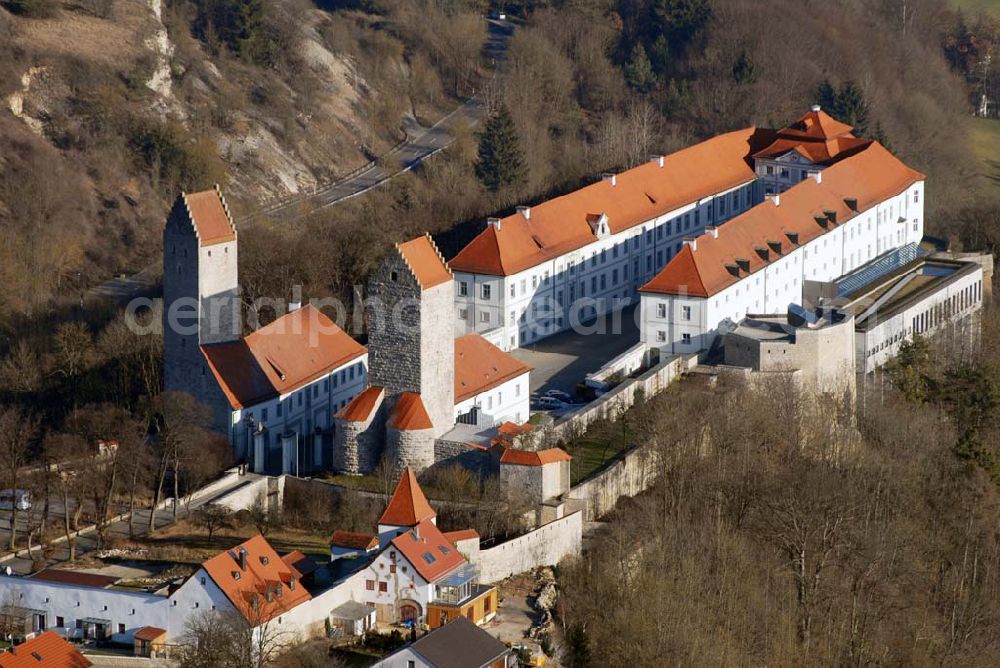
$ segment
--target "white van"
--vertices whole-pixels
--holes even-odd
[[[31,507],[31,496],[29,490],[17,489],[0,490],[0,510],[9,510],[16,505],[17,510],[29,510]]]

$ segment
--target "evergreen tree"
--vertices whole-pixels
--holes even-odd
[[[825,79],[818,87],[816,93],[816,103],[818,104],[829,113],[831,114],[836,102],[836,92],[829,80]]]
[[[676,53],[681,53],[700,30],[705,27],[711,17],[711,8],[708,0],[656,0],[654,7],[654,15],[669,43]]]
[[[833,115],[840,121],[852,126],[857,136],[868,136],[868,121],[869,108],[862,92],[853,81],[847,81],[840,88],[833,109]]]
[[[476,175],[487,189],[494,192],[505,186],[522,183],[526,176],[526,168],[515,126],[507,108],[502,105],[488,120],[480,138]]]
[[[744,49],[733,65],[731,73],[734,81],[738,84],[746,84],[751,83],[755,80],[756,76],[755,66]]]
[[[650,60],[656,73],[662,75],[669,69],[672,60],[669,43],[665,35],[660,34],[653,43],[649,52]]]
[[[641,43],[637,43],[633,49],[629,63],[626,65],[624,74],[627,84],[636,91],[642,93],[646,93],[654,87],[656,79],[652,65]]]

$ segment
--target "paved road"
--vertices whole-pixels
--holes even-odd
[[[190,505],[191,511],[244,484],[260,477],[252,472],[237,478],[210,494],[194,498]],[[32,562],[25,554],[0,562],[0,567],[11,567],[17,574],[27,574],[32,572]],[[97,539],[96,532],[88,532],[78,536],[76,540],[77,553],[78,557],[97,548]],[[129,539],[128,519],[111,523],[107,531],[107,540],[112,541]],[[136,535],[143,535],[147,534],[150,512],[148,508],[135,512],[134,525]],[[69,559],[69,547],[64,541],[55,545],[54,553],[48,561],[50,566]],[[172,507],[169,506],[165,509],[157,511],[155,528],[159,529],[170,525],[174,521]],[[177,515],[182,518],[188,516],[182,500]],[[56,526],[61,526],[61,515],[55,515]],[[33,552],[37,558],[40,554],[40,550],[36,548]]]
[[[418,128],[408,132],[412,137],[366,168],[341,180],[322,187],[312,194],[291,198],[281,203],[262,208],[237,219],[242,228],[257,220],[268,219],[289,223],[367,192],[412,169],[453,142],[459,129],[476,126],[483,114],[483,108],[478,98],[472,97],[429,128]],[[148,290],[155,284],[156,267],[148,267],[137,274],[113,278],[92,289],[88,295],[124,302]],[[487,19],[488,35],[483,50],[487,59],[495,63],[494,78],[501,72],[513,27],[509,22]]]

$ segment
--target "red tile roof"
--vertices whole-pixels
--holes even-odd
[[[526,423],[519,425],[509,421],[507,421],[500,425],[497,430],[499,434],[510,436],[514,436],[532,431],[535,427],[530,423]]]
[[[454,399],[456,403],[498,386],[507,381],[529,372],[531,367],[510,355],[477,334],[467,334],[455,340],[454,376]]]
[[[10,649],[0,654],[0,668],[86,668],[93,665],[91,661],[81,654],[75,647],[52,631],[45,631],[31,640]]]
[[[403,526],[414,526],[423,521],[435,517],[436,513],[428,502],[411,469],[406,467],[386,508],[378,521],[380,525]]]
[[[617,233],[662,215],[706,196],[748,183],[757,178],[747,159],[762,137],[754,127],[718,136],[664,157],[664,167],[652,161],[617,174],[615,186],[603,180],[530,208],[528,219],[519,212],[501,219],[499,227],[489,225],[448,263],[452,270],[492,275],[511,275],[593,242],[597,239],[588,218],[606,214],[611,233]]]
[[[465,529],[448,532],[444,532],[443,534],[448,540],[454,544],[461,541],[476,539],[480,537],[477,531],[473,529]]]
[[[801,139],[824,140],[848,135],[854,130],[851,126],[835,120],[819,108],[814,108],[805,114],[793,124],[778,131],[779,136]]]
[[[406,431],[413,431],[431,429],[433,425],[419,394],[411,392],[403,392],[398,397],[386,425],[394,429]]]
[[[538,451],[527,451],[510,448],[505,448],[500,458],[500,463],[505,464],[531,466],[540,466],[551,463],[563,461],[570,461],[572,458],[569,454],[560,448],[556,447]]]
[[[149,626],[145,626],[134,633],[134,638],[150,642],[154,641],[166,635],[166,630],[160,628]]]
[[[452,280],[452,274],[429,234],[395,246],[411,271],[423,291],[446,282]]]
[[[466,560],[436,526],[428,519],[421,522],[415,527],[395,537],[391,543],[426,581],[432,582],[466,563]]]
[[[282,560],[263,536],[257,535],[233,549],[224,551],[203,563],[202,567],[241,613],[252,625],[259,625],[288,611],[312,597],[300,583],[295,583],[294,590],[290,586],[292,577],[299,578],[300,574]],[[239,563],[239,548],[247,550],[246,569],[242,570]]]
[[[365,354],[367,349],[355,341],[324,314],[312,305],[307,305],[281,317],[239,341],[207,345],[200,347],[209,366],[233,408],[242,408],[279,395],[288,393]]]
[[[384,393],[384,389],[380,387],[370,386],[357,395],[337,413],[336,417],[346,421],[357,422],[363,422],[369,419],[372,413],[375,409]]]
[[[688,245],[671,260],[661,272],[641,288],[640,292],[709,297],[769,264],[771,258],[780,259],[771,244],[779,244],[781,255],[820,236],[828,231],[817,219],[826,220],[826,211],[836,212],[836,225],[840,225],[888,198],[899,194],[925,177],[902,163],[876,141],[863,150],[822,170],[821,184],[809,178],[781,193],[779,205],[767,200],[720,226],[717,238],[708,233],[698,236],[695,251]],[[749,261],[749,272],[739,268],[736,259]]]
[[[332,547],[339,547],[363,550],[368,551],[376,548],[379,545],[377,536],[369,534],[340,530],[336,530],[331,537],[329,542]]]
[[[236,240],[236,231],[224,199],[217,187],[215,189],[194,193],[181,193],[180,200],[185,204],[188,216],[191,221],[198,236],[201,246],[207,246]]]
[[[842,158],[851,153],[867,147],[872,141],[855,137],[851,132],[853,128],[835,120],[820,110],[812,110],[791,125],[778,131],[775,141],[762,150],[753,154],[753,158],[774,158],[794,150],[814,164],[826,164]]]
[[[46,568],[30,576],[31,579],[76,585],[99,588],[106,588],[116,583],[120,578],[84,572],[50,568]]]

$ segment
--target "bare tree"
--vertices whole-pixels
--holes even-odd
[[[37,420],[15,407],[0,407],[0,466],[3,470],[6,483],[11,495],[11,507],[9,513],[10,534],[9,539],[9,550],[15,550],[19,509],[17,497],[22,468],[28,463],[33,440],[37,434]]]
[[[221,529],[230,528],[234,526],[234,519],[231,511],[228,507],[217,504],[207,504],[198,508],[191,516],[191,520],[194,525],[205,529],[209,541],[211,541],[215,532]]]

